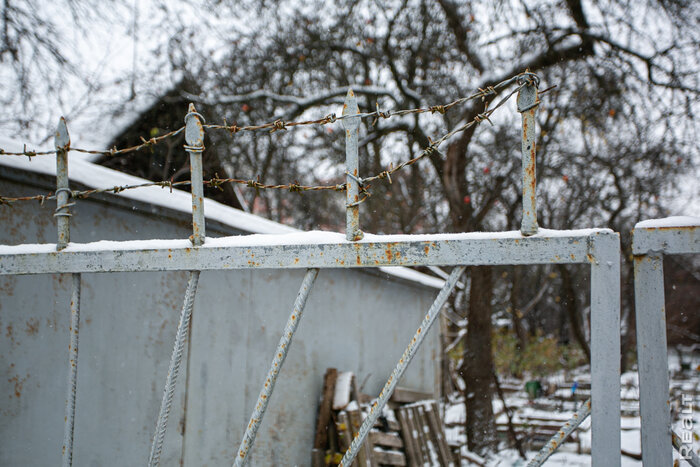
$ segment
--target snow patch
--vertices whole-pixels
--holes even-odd
[[[700,217],[688,216],[674,216],[660,219],[650,219],[639,222],[635,225],[635,229],[640,228],[658,228],[681,227],[700,227]]]

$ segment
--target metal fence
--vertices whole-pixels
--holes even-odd
[[[99,272],[162,271],[184,270],[190,273],[148,464],[158,465],[180,363],[200,271],[209,270],[273,268],[303,268],[307,271],[242,440],[234,465],[244,465],[255,442],[256,434],[303,312],[306,299],[320,268],[374,268],[382,266],[452,266],[453,270],[407,346],[340,464],[349,466],[357,452],[467,265],[589,264],[591,273],[591,302],[592,454],[594,466],[611,466],[620,464],[620,359],[620,302],[620,250],[618,234],[608,229],[561,231],[540,229],[537,224],[535,169],[535,114],[538,104],[537,77],[526,72],[496,86],[518,85],[513,92],[489,110],[437,140],[416,157],[382,173],[363,179],[358,170],[358,128],[363,117],[384,118],[405,113],[443,112],[456,103],[490,94],[493,87],[447,105],[407,111],[360,113],[353,92],[348,92],[342,116],[295,124],[327,124],[341,119],[346,133],[346,184],[337,186],[306,187],[297,185],[266,186],[259,182],[230,179],[203,180],[201,159],[206,128],[222,128],[206,124],[191,104],[185,120],[185,149],[190,155],[192,195],[193,234],[189,240],[165,240],[146,245],[141,241],[78,244],[69,242],[71,208],[77,199],[99,191],[117,191],[135,187],[115,187],[103,190],[71,191],[68,185],[67,153],[71,148],[65,121],[60,121],[55,140],[57,161],[57,189],[55,195],[0,199],[4,204],[28,199],[57,200],[58,240],[56,245],[2,247],[0,266],[1,275],[72,273],[69,383],[66,407],[63,466],[72,465],[73,429],[78,361],[81,274]],[[522,115],[522,159],[523,207],[521,231],[506,232],[420,235],[364,235],[360,229],[359,204],[366,198],[366,181],[390,177],[393,172],[435,152],[438,146],[452,135],[484,120],[516,91],[518,110]],[[346,240],[332,233],[242,236],[206,239],[203,205],[203,184],[244,183],[256,188],[286,188],[292,191],[330,189],[346,192]],[[293,124],[278,121],[255,127],[222,126],[229,131],[265,129],[282,130]],[[16,154],[31,157],[38,155],[27,150]],[[174,186],[167,182],[154,182],[150,185]],[[158,143],[146,140],[141,146]],[[123,153],[112,149],[110,156]]]
[[[669,376],[663,267],[663,255],[700,253],[700,223],[682,219],[669,218],[638,223],[633,232],[633,242],[636,320],[637,353],[638,357],[642,455],[644,465],[672,465],[672,439],[669,391]],[[677,449],[682,458],[690,460],[692,455],[692,435],[685,439],[679,436]]]

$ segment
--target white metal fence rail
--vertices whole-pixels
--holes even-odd
[[[368,235],[360,230],[358,205],[363,182],[358,170],[358,132],[360,117],[373,114],[360,114],[352,91],[348,91],[343,116],[343,125],[346,131],[347,182],[346,187],[346,237],[334,233],[319,234],[259,235],[206,239],[203,208],[201,152],[205,149],[203,119],[191,104],[186,119],[186,147],[191,159],[193,234],[190,239],[161,241],[155,246],[138,241],[111,242],[108,249],[99,243],[68,244],[69,198],[66,151],[70,143],[64,120],[60,123],[56,141],[58,166],[57,215],[59,219],[59,242],[28,251],[22,246],[3,246],[0,255],[0,274],[31,274],[74,273],[70,359],[70,379],[65,430],[64,465],[71,465],[77,362],[78,315],[80,274],[88,272],[192,270],[178,329],[148,465],[158,465],[161,447],[167,424],[169,400],[174,388],[199,271],[208,270],[276,268],[300,268],[308,270],[242,441],[234,465],[244,465],[253,446],[257,429],[264,415],[274,384],[302,315],[304,304],[319,268],[373,268],[383,266],[456,266],[398,363],[341,463],[349,466],[372,425],[465,267],[473,265],[587,264],[591,267],[592,452],[595,466],[614,466],[620,463],[620,323],[620,251],[618,234],[606,229],[555,231],[538,228],[536,212],[535,157],[535,113],[538,105],[536,76],[526,72],[517,78],[518,111],[522,113],[523,209],[521,232],[444,234],[432,235]]]

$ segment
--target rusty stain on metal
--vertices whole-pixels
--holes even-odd
[[[303,280],[299,290],[290,316],[285,327],[266,379],[261,390],[255,409],[245,432],[233,465],[239,467],[244,466],[247,460],[247,456],[255,441],[260,424],[265,413],[269,399],[272,395],[277,378],[286,358],[292,339],[301,319],[310,292],[318,274],[318,269],[313,268],[308,270]]]
[[[521,229],[523,235],[528,236],[537,233],[536,182],[536,174],[535,163],[536,157],[535,134],[535,112],[539,102],[537,98],[537,80],[533,77],[524,75],[519,81],[521,87],[518,93],[517,102],[518,110],[522,115],[522,164],[523,190],[522,205],[523,215]]]
[[[527,467],[537,467],[542,465],[561,445],[561,443],[591,414],[591,399],[588,399],[570,419],[549,440],[538,453],[536,457],[529,462]]]
[[[54,144],[56,151],[56,209],[54,216],[57,220],[57,227],[58,235],[57,250],[61,250],[65,248],[70,241],[70,217],[73,215],[69,212],[69,208],[74,203],[69,203],[69,200],[72,195],[69,187],[68,164],[68,152],[70,145],[70,139],[65,120],[62,116],[59,121],[55,135]]]

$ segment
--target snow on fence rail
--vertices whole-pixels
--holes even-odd
[[[333,189],[346,190],[346,235],[313,232],[284,235],[259,235],[207,239],[205,234],[201,154],[204,149],[204,120],[191,105],[185,120],[186,151],[190,154],[191,167],[193,234],[189,240],[106,242],[83,244],[69,243],[70,208],[83,193],[70,192],[67,185],[67,153],[70,148],[65,122],[61,120],[55,141],[57,160],[57,190],[54,196],[33,197],[42,200],[56,197],[59,234],[58,244],[0,246],[0,275],[19,274],[73,273],[73,282],[69,390],[67,398],[63,466],[72,464],[76,377],[78,366],[79,296],[82,272],[189,270],[191,275],[179,323],[148,465],[158,465],[183,344],[187,336],[189,319],[199,271],[207,269],[302,268],[309,270],[300,291],[235,459],[233,465],[245,465],[278,375],[302,315],[306,295],[312,287],[315,268],[334,268],[431,265],[455,267],[404,352],[340,464],[350,465],[369,430],[441,309],[466,266],[562,263],[589,264],[591,269],[592,455],[595,466],[620,465],[620,359],[613,356],[620,354],[620,247],[618,234],[608,229],[561,231],[540,229],[537,224],[535,178],[535,113],[538,105],[537,76],[525,72],[496,86],[504,87],[515,82],[518,86],[509,96],[518,93],[518,110],[522,115],[523,206],[521,231],[515,232],[418,235],[364,235],[360,228],[359,205],[366,180],[390,177],[390,170],[364,180],[357,169],[359,120],[363,117],[387,118],[402,111],[360,114],[352,91],[348,91],[342,120],[346,131],[347,183]],[[453,134],[486,119],[506,98],[473,121],[459,127],[433,143],[418,156],[391,170],[398,170],[437,150],[437,146]],[[493,93],[492,87],[446,106],[411,110],[415,113],[430,111],[443,112],[456,103]],[[276,122],[256,129],[283,130],[291,124]],[[4,198],[7,203],[21,200]],[[329,121],[310,122],[323,125]]]

